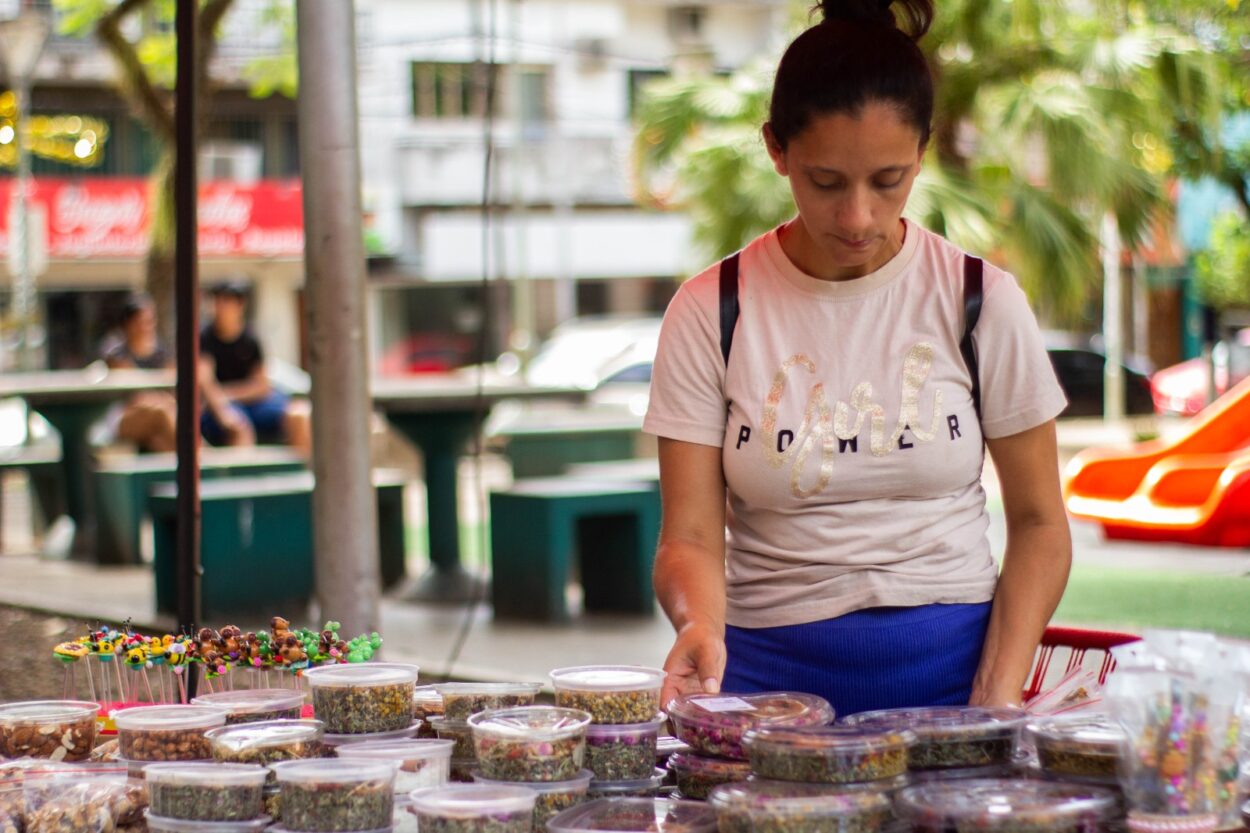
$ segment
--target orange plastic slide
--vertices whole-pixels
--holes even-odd
[[[1156,440],[1125,449],[1087,449],[1076,456],[1064,471],[1064,491],[1067,509],[1074,516],[1100,522],[1109,538],[1122,539],[1171,541],[1211,546],[1250,547],[1250,379],[1245,379],[1189,421],[1180,437],[1167,442]]]

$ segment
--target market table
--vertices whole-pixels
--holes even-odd
[[[474,433],[478,419],[484,419],[493,405],[504,399],[584,399],[586,391],[580,388],[531,386],[520,381],[488,376],[479,382],[474,372],[420,376],[375,378],[371,384],[373,402],[386,416],[389,422],[420,449],[424,463],[427,497],[428,539],[431,568],[404,597],[407,601],[460,602],[486,598],[481,580],[466,571],[460,562],[457,460]]]
[[[95,522],[88,487],[90,453],[88,435],[91,425],[104,416],[110,405],[141,391],[171,390],[176,382],[173,370],[108,370],[93,366],[82,369],[7,373],[0,376],[0,398],[19,397],[40,414],[60,433],[62,449],[60,463],[65,493],[65,512],[75,523],[74,555],[89,558]]]

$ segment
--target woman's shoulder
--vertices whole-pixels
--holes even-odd
[[[918,261],[923,263],[927,272],[962,292],[966,258],[981,257],[983,264],[983,296],[987,296],[1002,283],[1015,285],[1014,277],[989,259],[969,252],[937,233],[923,227],[911,220],[908,225],[919,234]]]

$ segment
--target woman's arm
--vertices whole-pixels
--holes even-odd
[[[1060,492],[1055,424],[1053,419],[1037,427],[1006,437],[986,441],[1000,481],[1007,526],[1007,544],[980,665],[974,682],[971,703],[975,705],[1018,705],[1041,637],[1065,590],[1071,563],[1070,531]]]
[[[725,667],[725,489],[720,448],[661,438],[659,444],[663,518],[653,577],[656,595],[678,634],[664,666],[668,674],[660,700],[664,705],[680,693],[717,692]]]

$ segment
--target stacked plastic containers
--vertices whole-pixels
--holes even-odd
[[[331,665],[307,670],[303,675],[311,688],[314,716],[325,725],[324,743],[333,747],[346,743],[368,740],[392,740],[412,737],[417,729],[413,716],[414,689],[418,674],[418,666],[396,663],[362,663]]]
[[[191,704],[216,708],[227,712],[227,725],[254,722],[301,718],[306,695],[302,690],[280,689],[252,689],[211,693],[193,698]]]
[[[534,829],[534,810],[537,796],[533,791],[521,786],[495,786],[483,784],[457,784],[438,789],[417,790],[410,794],[409,810],[417,821],[417,828],[423,833],[531,833]]]
[[[148,764],[159,762],[205,761],[212,759],[211,746],[207,733],[226,724],[227,713],[217,708],[191,705],[165,705],[132,707],[114,712],[113,717],[118,737],[119,758],[127,763],[133,776],[139,776]]]
[[[586,732],[592,716],[584,711],[550,706],[528,706],[515,708],[486,710],[471,716],[468,721],[473,734],[478,768],[473,775],[479,786],[503,789],[518,787],[529,789],[535,796],[532,821],[536,830],[543,830],[548,819],[560,812],[585,800],[592,775],[583,769],[586,755]]]
[[[717,833],[717,819],[715,813],[703,803],[690,801],[652,798],[602,798],[568,810],[553,818],[547,826],[548,833],[589,833],[593,831],[617,831],[621,833]]]
[[[288,761],[321,758],[326,754],[327,747],[323,744],[324,726],[321,721],[296,719],[238,723],[211,730],[206,735],[210,745],[213,760],[222,763],[255,765],[270,767]],[[266,783],[264,796],[266,813],[276,821],[281,816],[279,790],[275,774],[270,768]]]
[[[427,714],[426,720],[438,738],[455,741],[450,768],[450,777],[453,782],[471,783],[477,764],[472,728],[467,724],[470,717],[485,710],[518,707],[533,705],[541,685],[536,683],[444,683],[429,687],[439,699],[437,706],[429,705],[422,708]]]
[[[950,831],[976,830],[988,833],[1103,833],[1114,816],[1116,799],[1110,792],[1099,787],[1024,780],[988,779],[964,779],[953,781],[936,781],[912,786],[903,790],[896,800],[896,810],[911,826],[913,833],[946,833]]]
[[[893,818],[890,798],[882,792],[834,789],[827,785],[797,782],[754,780],[749,782],[721,785],[712,790],[709,803],[717,815],[720,833],[795,833],[799,831],[817,831],[833,833],[874,833],[891,829]]]
[[[441,787],[448,784],[453,741],[436,739],[402,739],[348,743],[336,748],[338,758],[342,761],[387,762],[395,767],[396,777],[394,786],[395,800],[394,826],[396,830],[415,831],[415,817],[408,811],[409,795],[413,790]]]
[[[194,762],[190,763],[158,763],[147,766],[144,772],[148,795],[147,825],[149,830],[170,833],[258,833],[270,824],[271,818],[264,813],[263,791],[268,771],[261,766]]]
[[[667,773],[656,767],[658,739],[666,716],[660,711],[660,692],[665,675],[663,670],[649,667],[604,665],[561,668],[551,672],[557,706],[582,711],[589,715],[591,722],[586,731],[586,767],[592,775],[588,793],[592,797],[652,797],[659,793]]]
[[[825,726],[834,719],[834,711],[827,701],[813,695],[788,692],[771,692],[758,694],[682,695],[668,705],[668,714],[677,738],[690,746],[692,751],[673,755],[669,761],[680,795],[685,798],[707,799],[716,786],[744,781],[752,774],[744,739],[750,730]]]
[[[1035,720],[1026,726],[1025,737],[1036,753],[1037,769],[1030,774],[1047,781],[1101,787],[1110,790],[1117,798],[1117,821],[1123,821],[1128,808],[1118,777],[1121,758],[1129,738],[1119,724],[1103,714],[1088,715],[1059,716]]]
[[[394,806],[395,766],[386,761],[323,759],[295,761],[274,765],[281,792],[280,797],[282,830],[304,833],[360,833],[364,831],[389,831],[393,828]]]
[[[912,732],[916,736],[908,751],[909,772],[914,781],[951,780],[975,778],[1007,778],[1015,775],[1015,755],[1021,729],[1026,721],[1026,714],[1021,709],[944,706],[864,712],[847,717],[842,724],[885,733]]]

